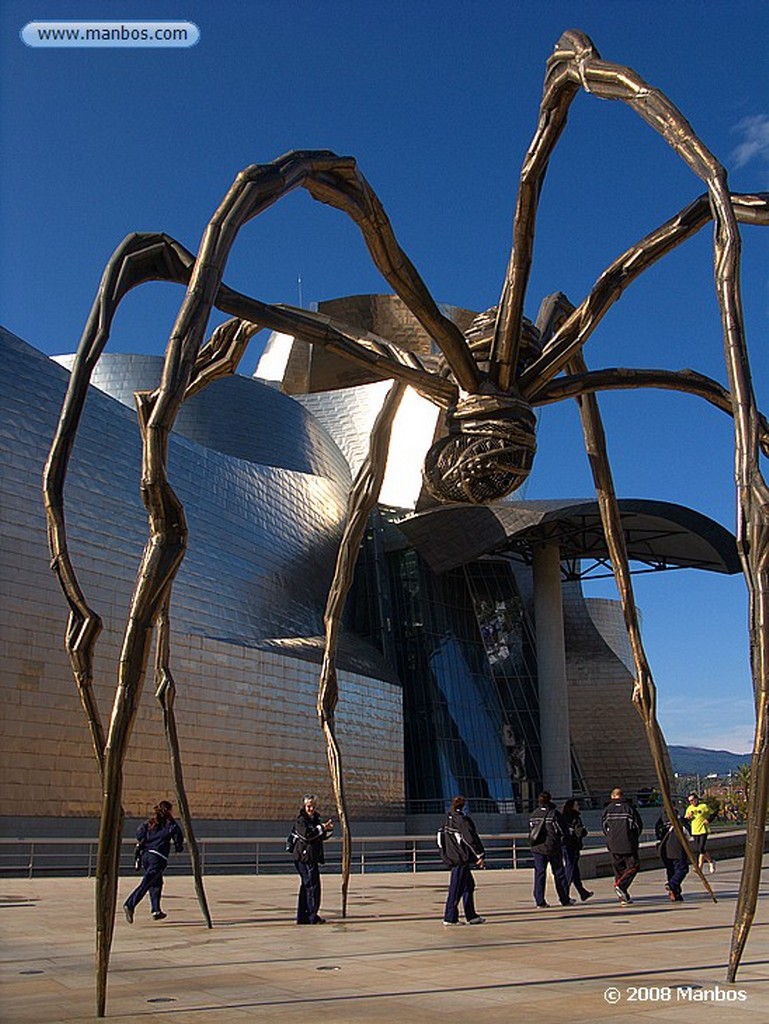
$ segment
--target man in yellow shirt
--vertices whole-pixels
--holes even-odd
[[[698,855],[698,864],[701,871],[706,862],[711,875],[715,870],[715,864],[705,848],[710,828],[709,821],[710,809],[706,803],[701,800],[698,794],[692,792],[688,796],[688,806],[685,813],[685,818],[691,822],[691,832],[693,840],[693,846]]]

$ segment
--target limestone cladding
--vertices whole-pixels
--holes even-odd
[[[607,798],[612,788],[619,786],[631,793],[658,784],[641,719],[632,702],[634,678],[628,643],[619,603],[614,601],[585,599],[578,584],[565,584],[564,589],[564,625],[566,645],[571,741],[588,789],[597,799]]]

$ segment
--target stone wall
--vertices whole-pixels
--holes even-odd
[[[628,643],[619,603],[601,600],[596,604],[584,598],[577,584],[564,586],[564,610],[571,735],[572,745],[589,790],[599,804],[607,800],[612,789],[618,785],[629,794],[657,786],[657,778],[642,722],[631,700],[634,676],[628,665]]]

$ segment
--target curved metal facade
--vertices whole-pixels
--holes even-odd
[[[185,507],[190,531],[188,552],[173,588],[172,655],[179,696],[176,705],[189,794],[197,818],[271,822],[292,817],[299,795],[310,787],[330,805],[324,746],[314,711],[326,600],[352,478],[366,454],[371,427],[390,384],[386,380],[301,394],[301,379],[333,377],[334,362],[317,353],[311,366],[299,344],[290,351],[295,398],[255,378],[231,377],[212,385],[183,406],[169,444],[172,482]],[[359,819],[437,812],[459,790],[480,809],[507,813],[527,807],[541,782],[542,748],[530,570],[509,555],[563,521],[567,560],[601,547],[595,502],[506,502],[490,507],[450,506],[411,516],[422,495],[418,468],[436,430],[435,411],[403,405],[393,434],[382,506],[367,537],[339,653],[341,699],[337,713],[351,813]],[[48,565],[40,479],[66,386],[67,371],[18,339],[0,330],[0,459],[2,463],[0,572],[5,714],[2,725],[0,816],[94,816],[100,801],[97,769],[63,643],[67,607]],[[163,361],[159,357],[104,354],[96,369],[66,486],[69,543],[88,601],[106,621],[97,649],[95,688],[104,720],[109,717],[123,627],[147,528],[138,489],[141,452],[132,394],[155,387]],[[628,790],[654,785],[654,767],[629,695],[633,683],[618,604],[585,602],[578,582],[563,591],[573,790],[600,798],[620,777]],[[733,537],[716,524],[680,506],[621,500],[632,557],[732,572]],[[126,811],[138,815],[172,787],[160,720],[148,679],[126,769]],[[413,327],[386,297],[355,297],[346,304],[400,329],[405,347]],[[612,735],[599,726],[606,706],[612,706]]]
[[[288,396],[256,379],[236,375],[222,379],[191,398],[180,408],[173,432],[209,449],[263,466],[273,466],[317,476],[327,476],[342,483],[349,479],[349,470],[342,452],[318,420]],[[94,369],[90,384],[133,410],[135,406],[133,395],[138,390],[151,390],[158,384],[164,360],[160,356],[104,353]],[[74,356],[59,356],[54,360],[69,369]]]
[[[175,584],[171,617],[173,666],[179,693],[176,706],[190,799],[197,818],[289,820],[308,785],[330,805],[324,747],[315,712],[318,638],[349,488],[348,465],[326,432],[299,404],[259,382],[243,378],[212,385],[207,401],[188,404],[183,435],[169,438],[172,481],[186,508],[190,532],[189,550]],[[49,568],[40,480],[67,381],[67,371],[5,331],[0,337],[0,455],[2,462],[0,582],[2,586],[3,700],[12,713],[3,715],[1,815],[91,816],[100,803],[98,771],[62,641],[67,607]],[[103,719],[108,719],[115,687],[117,658],[137,564],[146,538],[146,514],[138,496],[140,441],[132,410],[93,388],[89,396],[66,487],[68,524],[72,554],[90,604],[104,617],[105,627],[97,646],[95,687]],[[338,719],[346,754],[351,805],[356,816],[380,816],[403,811],[402,696],[376,651],[357,641],[342,673]],[[148,678],[126,768],[126,812],[139,815],[172,788],[160,718]],[[125,400],[134,387],[152,386],[156,360],[106,359],[101,382]],[[230,430],[225,452],[218,430]]]

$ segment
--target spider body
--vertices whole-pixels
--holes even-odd
[[[521,393],[515,383],[506,390],[501,389],[491,378],[492,341],[499,314],[498,308],[494,307],[476,317],[464,335],[478,369],[479,379],[475,392],[460,394],[445,412],[446,435],[437,439],[426,454],[423,470],[423,479],[427,490],[439,502],[464,502],[483,504],[503,498],[519,489],[529,477],[536,452],[536,417],[533,407]],[[539,319],[548,334],[523,317],[518,342],[518,375],[532,365],[542,352],[543,344],[566,301],[569,311],[573,308],[559,292],[543,301]],[[450,367],[443,359],[438,371],[452,377]]]
[[[428,491],[440,502],[465,502],[483,504],[500,499],[520,488],[529,476],[536,451],[536,419],[533,409],[524,399],[489,388],[489,393],[472,395],[461,398],[447,412],[448,435],[436,441],[425,456],[423,478]]]
[[[448,432],[429,452],[424,471],[427,486],[438,501],[493,502],[521,486],[529,474],[536,449],[534,408],[568,397],[577,398],[607,544],[628,629],[636,676],[632,698],[643,720],[668,818],[681,831],[672,804],[662,736],[656,718],[656,692],[641,639],[621,524],[595,391],[658,386],[697,395],[733,416],[740,556],[751,599],[750,640],[757,716],[746,849],[727,977],[733,982],[756,908],[769,792],[769,618],[769,492],[758,462],[759,449],[768,450],[769,426],[756,408],[739,297],[740,222],[769,225],[769,195],[732,195],[724,169],[669,99],[629,68],[603,60],[587,36],[571,30],[562,36],[548,61],[538,123],[521,170],[513,229],[513,245],[496,315],[485,313],[466,337],[441,312],[415,267],[400,247],[381,203],[352,158],[323,151],[293,151],[268,164],[254,164],[238,175],[209,222],[196,256],[167,234],[129,234],[108,263],[80,344],[43,479],[52,563],[70,609],[66,643],[102,776],[103,798],[97,871],[97,1013],[104,1015],[107,972],[115,914],[122,815],[122,768],[144,682],[154,632],[156,693],[163,706],[181,810],[187,807],[173,715],[173,679],[170,672],[169,609],[173,582],[186,550],[185,516],[168,476],[166,439],[183,401],[217,377],[234,372],[251,335],[263,327],[286,333],[352,361],[375,378],[394,380],[373,429],[369,454],[356,477],[325,614],[326,644],[317,701],[342,828],[342,906],[345,913],[351,847],[334,713],[338,698],[335,653],[341,615],[367,519],[377,500],[384,475],[390,428],[407,385],[446,410]],[[148,539],[136,579],[117,672],[118,684],[108,730],[103,727],[92,689],[93,653],[99,630],[99,616],[89,607],[70,557],[64,513],[64,481],[92,370],[106,344],[117,306],[130,289],[151,280],[176,281],[186,291],[167,345],[164,371],[156,389],[136,396],[143,449],[141,494],[148,512]],[[618,256],[576,308],[557,293],[544,302],[534,327],[522,315],[532,258],[537,206],[551,154],[564,128],[570,104],[579,90],[625,103],[652,127],[705,185],[707,191]],[[348,215],[360,229],[375,265],[443,355],[437,373],[428,372],[413,354],[307,311],[266,304],[228,288],[223,281],[227,258],[241,227],[296,187]],[[728,389],[692,371],[620,369],[588,372],[582,348],[615,301],[640,274],[712,220],[714,224],[714,277],[722,324]],[[204,341],[213,306],[234,317]],[[188,814],[185,829],[195,848]]]

